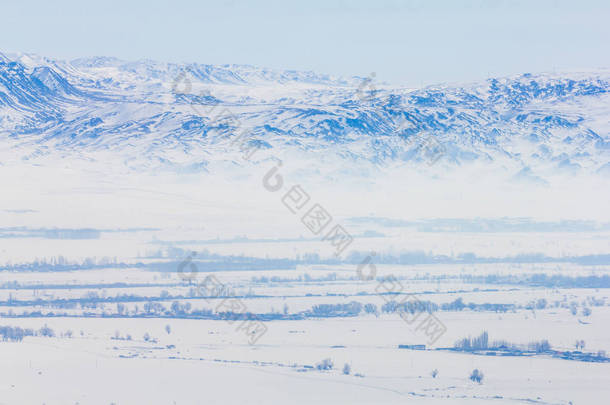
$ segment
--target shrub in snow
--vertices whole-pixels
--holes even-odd
[[[538,353],[542,353],[550,351],[551,347],[550,343],[546,340],[542,340],[540,341],[532,342],[528,344],[528,348],[530,351],[534,351]]]
[[[547,300],[543,298],[539,299],[538,299],[536,303],[536,309],[537,309],[541,310],[546,308],[547,306]]]
[[[371,314],[378,315],[378,311],[376,305],[371,303],[368,303],[364,305],[364,310],[367,314]]]
[[[48,337],[54,337],[55,335],[54,331],[45,324],[39,331],[39,335],[41,336]]]
[[[329,358],[327,358],[316,364],[316,368],[319,370],[331,370],[333,367],[333,363],[331,359]]]
[[[473,382],[482,383],[484,376],[484,374],[480,371],[478,369],[474,369],[471,373],[469,377]]]

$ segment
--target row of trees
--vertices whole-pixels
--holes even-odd
[[[519,345],[502,340],[490,342],[489,339],[488,332],[484,331],[477,337],[470,337],[461,339],[454,344],[454,348],[459,350],[466,351],[491,350],[502,350],[525,351],[525,350],[538,353],[543,353],[551,351],[551,346],[548,340],[533,341],[525,345]]]
[[[45,324],[43,327],[36,331],[32,329],[28,328],[24,329],[19,327],[5,326],[0,326],[0,335],[3,341],[22,341],[24,337],[28,336],[32,336],[55,337],[55,332]],[[71,331],[69,335],[71,336]]]

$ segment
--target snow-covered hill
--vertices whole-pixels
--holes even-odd
[[[464,86],[446,85],[419,89],[391,88],[366,78],[338,78],[306,72],[270,70],[241,65],[172,64],[149,61],[128,62],[106,57],[62,61],[26,54],[0,55],[0,131],[2,164],[27,160],[35,164],[65,156],[100,161],[109,159],[140,168],[180,167],[185,169],[214,171],[218,166],[255,164],[270,157],[299,156],[309,165],[341,167],[346,170],[368,167],[394,167],[435,173],[471,165],[486,165],[504,171],[513,178],[540,181],[552,173],[610,175],[610,71],[604,70],[577,73],[530,75],[492,79]],[[258,148],[249,163],[245,161],[235,140],[240,133],[247,145]]]

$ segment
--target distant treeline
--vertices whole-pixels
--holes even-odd
[[[97,289],[130,288],[153,287],[177,287],[185,285],[181,283],[126,283],[122,282],[110,283],[75,284],[22,284],[14,280],[0,284],[0,289],[31,290],[55,290],[78,289]]]
[[[374,262],[380,264],[408,265],[425,264],[492,264],[509,263],[513,264],[530,263],[572,263],[584,265],[605,265],[610,264],[610,254],[575,256],[569,256],[560,258],[547,256],[542,253],[519,254],[514,256],[496,257],[480,257],[473,253],[464,253],[460,254],[455,257],[444,255],[437,255],[429,254],[423,251],[412,251],[403,253],[396,255],[392,254],[378,253],[375,257]],[[368,253],[358,252],[352,252],[348,257],[346,262],[356,264],[361,263],[368,255]]]
[[[8,264],[0,265],[0,271],[20,271],[43,272],[58,272],[65,271],[88,270],[101,269],[110,267],[117,268],[133,268],[138,267],[142,268],[146,265],[142,263],[135,263],[131,264],[118,262],[117,258],[110,258],[106,257],[100,258],[88,258],[78,261],[70,260],[62,256],[58,256],[47,259],[38,259],[32,262],[15,264]]]
[[[472,253],[464,253],[457,256],[435,255],[420,251],[411,251],[398,254],[377,253],[373,263],[380,264],[404,265],[439,264],[493,264],[510,263],[514,264],[531,263],[573,263],[583,265],[610,265],[610,254],[563,257],[559,258],[547,256],[541,253],[522,254],[514,256],[498,257],[480,257]],[[345,264],[358,265],[367,257],[369,253],[359,252],[351,252],[344,261],[333,258],[322,258],[316,253],[305,254],[296,258],[262,258],[234,255],[220,255],[204,251],[197,254],[189,263],[195,265],[197,270],[202,272],[231,271],[284,270],[293,270],[299,265],[334,265]],[[0,265],[0,271],[34,271],[45,272],[96,269],[109,267],[120,268],[142,268],[153,271],[162,272],[177,272],[179,267],[193,252],[177,248],[169,248],[163,252],[156,252],[152,258],[163,259],[152,263],[128,263],[120,262],[115,258],[88,258],[77,262],[61,257],[39,260],[28,263]]]
[[[537,353],[543,353],[551,351],[551,346],[548,340],[535,341],[531,342],[526,345],[519,345],[508,342],[504,340],[490,342],[488,334],[485,330],[480,336],[472,338],[470,337],[461,339],[455,343],[454,348],[459,350],[466,351],[495,350],[529,351]]]
[[[3,341],[21,341],[24,337],[29,336],[34,336],[55,337],[55,332],[50,328],[45,325],[45,326],[36,331],[32,329],[23,329],[19,327],[4,326],[0,326],[0,335]]]
[[[556,222],[548,222],[536,221],[530,218],[479,218],[471,219],[449,218],[440,218],[411,221],[380,217],[355,217],[347,220],[353,223],[364,224],[374,224],[385,227],[402,227],[413,228],[420,232],[463,232],[486,233],[531,232],[597,232],[610,230],[610,223],[603,223],[587,220],[563,220]]]
[[[138,228],[116,229],[105,229],[83,228],[74,229],[66,228],[39,228],[17,227],[8,227],[6,228],[0,228],[0,238],[32,238],[55,239],[80,240],[93,239],[99,239],[102,233],[107,233],[152,231],[159,230],[156,228]]]
[[[504,356],[520,356],[549,355],[553,357],[568,360],[605,363],[610,362],[610,358],[608,358],[605,351],[601,350],[596,353],[588,353],[577,350],[573,351],[565,350],[554,350],[548,340],[531,341],[526,344],[519,344],[513,343],[503,340],[490,341],[488,333],[484,331],[477,337],[469,337],[458,340],[452,348],[442,348],[436,350],[448,350],[493,356],[499,355]],[[585,342],[581,340],[580,349],[584,347]]]
[[[0,306],[13,307],[31,306],[64,309],[79,309],[83,311],[72,315],[64,312],[25,311],[17,315],[11,310],[0,315],[10,317],[79,316],[88,317],[150,317],[222,319],[240,314],[214,312],[211,308],[194,309],[186,296],[172,296],[165,290],[159,297],[149,297],[130,295],[122,295],[114,297],[99,297],[92,291],[85,298],[20,301],[12,300],[0,302]],[[373,303],[363,303],[356,301],[345,303],[315,304],[309,309],[294,313],[289,313],[287,304],[282,313],[276,311],[255,314],[259,318],[265,320],[278,320],[359,316],[363,314],[397,313],[401,312],[412,313],[446,311],[482,311],[503,312],[534,308],[543,310],[547,306],[546,302],[533,303],[522,306],[513,304],[473,303],[464,303],[461,297],[452,302],[439,304],[425,300],[410,300],[404,303],[398,295],[395,300],[390,300],[379,307]],[[229,298],[236,299],[259,298],[263,296],[245,295],[240,296],[228,293],[222,296],[218,295],[209,298]],[[116,303],[116,310],[110,313],[104,305]],[[206,297],[199,297],[194,293],[190,299],[200,299]],[[127,303],[144,304],[127,307]],[[335,295],[329,293],[318,297]],[[90,311],[97,308],[97,312]],[[166,303],[173,300],[171,304]]]
[[[520,285],[565,288],[610,288],[610,275],[594,276],[595,275],[584,276],[575,276],[575,277],[559,275],[548,275],[543,273],[539,273],[527,276],[513,275],[496,275],[492,274],[483,276],[473,275],[464,275],[459,277],[462,281],[470,283],[495,284]]]

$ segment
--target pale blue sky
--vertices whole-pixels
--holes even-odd
[[[332,74],[365,76],[375,71],[379,80],[414,86],[439,82],[467,81],[516,73],[610,67],[610,1],[522,0],[474,1],[428,0],[402,1],[393,0],[361,1],[338,0],[293,2],[276,0],[246,2],[238,0],[216,1],[146,1],[4,0],[0,6],[0,51],[8,52],[23,51],[61,58],[104,55],[130,59],[147,58],[174,62],[243,63],[276,68],[311,70]]]

